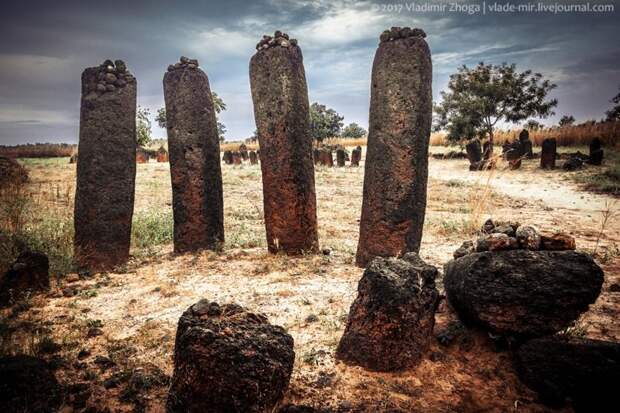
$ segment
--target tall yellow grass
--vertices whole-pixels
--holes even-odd
[[[545,138],[555,138],[557,142],[558,146],[583,146],[588,145],[593,138],[597,137],[601,139],[604,145],[611,147],[620,147],[620,121],[598,123],[590,122],[575,126],[547,128],[529,132],[530,139],[534,145],[540,146]],[[521,129],[513,129],[511,130],[497,130],[494,135],[494,142],[500,145],[517,139]],[[445,133],[432,133],[430,143],[433,146],[445,146],[447,143]]]

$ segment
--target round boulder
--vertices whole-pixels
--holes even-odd
[[[167,412],[271,412],[282,398],[289,382],[294,362],[293,339],[282,327],[270,325],[264,315],[251,313],[234,304],[219,305],[207,300],[202,300],[185,310],[179,321],[175,344],[174,369],[167,405]]]
[[[358,285],[358,295],[351,307],[345,331],[337,348],[336,357],[350,364],[355,364],[374,371],[395,371],[415,367],[429,349],[434,325],[434,317],[439,299],[439,294],[435,287],[436,268],[426,264],[416,253],[408,253],[401,259],[376,257],[367,268]]]
[[[481,327],[498,334],[528,337],[542,336],[554,333],[565,328],[578,318],[599,295],[603,281],[603,271],[588,254],[572,251],[545,251],[510,250],[502,251],[474,253],[448,262],[445,266],[444,286],[450,303],[464,322]]]

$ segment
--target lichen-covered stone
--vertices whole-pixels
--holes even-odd
[[[223,206],[223,194],[217,122],[208,77],[200,68],[190,68],[191,59],[184,58],[180,67],[169,71],[163,76],[170,168],[173,198],[174,236],[174,252],[184,252],[202,249],[220,249],[224,241]]]
[[[434,285],[437,269],[425,263],[414,253],[408,253],[401,259],[376,257],[368,267],[358,285],[358,295],[351,307],[345,331],[339,343],[336,353],[337,358],[351,364],[356,364],[371,370],[382,371],[396,371],[416,366],[430,347],[434,322],[434,317],[440,296]]]
[[[179,320],[175,343],[174,368],[167,404],[168,413],[205,412],[220,413],[237,412],[260,413],[271,412],[282,398],[290,380],[295,356],[293,349],[293,339],[282,327],[270,325],[264,315],[252,313],[235,304],[220,305],[203,299],[185,311]]]
[[[75,199],[74,222],[75,231],[74,242],[74,256],[78,265],[93,270],[105,270],[124,263],[128,260],[129,254],[133,209],[136,167],[136,80],[125,69],[124,78],[126,85],[113,91],[100,92],[97,87],[99,76],[108,70],[116,70],[112,65],[86,68],[82,74],[82,89],[77,171],[77,182]]]
[[[314,166],[312,158],[312,138],[310,134],[309,102],[301,49],[291,41],[289,43],[284,33],[279,33],[276,39],[280,46],[270,45],[270,40],[259,42],[258,50],[250,61],[250,79],[255,118],[261,152],[261,165],[263,189],[264,213],[268,250],[274,253],[280,251],[290,254],[297,254],[305,252],[316,252],[318,248],[318,241]]]
[[[368,147],[366,156],[360,234],[356,257],[357,265],[364,267],[375,257],[399,256],[407,252],[417,252],[420,247],[427,199],[428,153],[432,113],[432,94],[431,90],[432,70],[430,50],[420,29],[409,29],[408,36],[382,42],[376,51],[372,72]]]
[[[527,337],[548,335],[564,329],[580,316],[599,295],[603,281],[603,271],[588,254],[571,251],[531,251],[517,250],[473,253],[451,261],[444,266],[444,285],[449,302],[464,322],[501,334]]]

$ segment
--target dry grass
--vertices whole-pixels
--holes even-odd
[[[558,146],[588,146],[592,139],[596,137],[600,138],[605,146],[617,148],[620,146],[620,121],[599,123],[591,122],[579,125],[564,127],[545,128],[538,130],[529,132],[530,139],[535,146],[540,146],[545,138],[556,138]],[[509,130],[497,130],[494,134],[494,143],[501,145],[507,142],[511,142],[518,138],[521,128]],[[445,133],[432,133],[430,143],[433,146],[443,146],[447,144]]]
[[[4,156],[12,158],[39,158],[62,157],[66,157],[70,156],[77,151],[77,145],[73,144],[59,143],[61,144],[51,143],[37,143],[35,144],[27,144],[8,146],[0,145],[0,156]]]
[[[222,165],[225,203],[226,247],[222,253],[206,252],[173,255],[170,239],[171,188],[168,164],[149,163],[138,165],[134,227],[133,259],[126,267],[72,283],[60,279],[49,296],[37,298],[24,310],[7,321],[4,338],[13,350],[39,351],[52,341],[62,347],[57,353],[69,362],[57,371],[63,383],[84,382],[84,374],[93,374],[97,384],[127,370],[153,365],[170,375],[176,324],[182,311],[202,297],[219,302],[234,302],[267,315],[272,323],[285,327],[295,340],[296,366],[284,401],[334,409],[348,405],[356,411],[505,411],[544,412],[532,393],[517,381],[507,354],[493,351],[485,337],[475,335],[471,349],[446,348],[433,344],[434,360],[426,360],[415,370],[400,374],[372,373],[336,362],[333,355],[363,271],[353,265],[358,233],[364,168],[316,168],[316,182],[320,245],[331,250],[331,254],[294,257],[266,253],[260,167],[246,164],[239,166]],[[464,240],[472,237],[487,216],[536,223],[543,231],[562,229],[577,237],[578,248],[608,249],[620,243],[620,226],[610,218],[601,233],[599,216],[606,197],[576,192],[561,171],[539,171],[535,161],[525,161],[521,170],[509,171],[500,163],[495,171],[468,172],[466,160],[430,160],[427,212],[420,256],[440,268]],[[64,188],[75,181],[75,165],[27,161],[32,180],[28,192],[41,198],[39,214],[47,207],[46,203],[63,205]],[[602,306],[591,310],[586,335],[598,338],[620,338],[619,299],[608,293]],[[95,384],[91,402],[118,412],[135,411],[138,401],[121,397],[127,385],[107,389]],[[165,386],[141,389],[143,411],[162,412],[165,399]],[[607,264],[606,283],[620,278],[620,270],[613,270],[620,262],[614,255]],[[110,357],[118,366],[102,372],[93,362],[97,356]],[[30,330],[15,327],[27,323],[48,328],[35,337]],[[436,317],[441,326],[452,316],[444,306]],[[77,353],[84,347],[93,353],[77,365]],[[61,293],[69,284],[79,292],[71,298]],[[87,338],[88,330],[97,327],[104,334]],[[37,195],[39,191],[61,194]]]

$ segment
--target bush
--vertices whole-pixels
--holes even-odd
[[[356,123],[351,123],[345,127],[342,132],[341,136],[344,138],[350,138],[357,139],[362,137],[366,135],[367,131]]]

